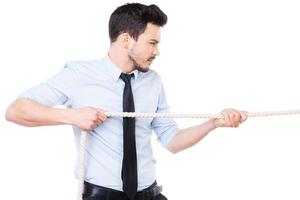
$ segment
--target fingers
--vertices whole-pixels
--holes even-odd
[[[229,126],[232,127],[238,127],[238,124],[239,126],[241,116],[240,115],[238,112],[238,111],[231,109],[232,110],[228,110],[228,116]]]
[[[76,126],[85,131],[89,131],[94,129],[106,121],[107,117],[104,111],[100,109],[92,107],[82,107],[84,108],[79,108],[73,109],[72,115],[74,119],[73,120],[72,125]]]
[[[247,112],[245,111],[240,111],[233,109],[226,109],[221,112],[224,118],[223,121],[223,126],[226,127],[232,127],[236,128],[247,119]]]
[[[105,115],[103,110],[99,109],[95,109],[93,108],[95,113],[94,114],[92,122],[89,128],[89,130],[91,130],[95,129],[100,125],[105,122],[107,118],[106,115]]]
[[[107,118],[107,116],[103,113],[105,112],[99,109],[97,109],[97,118],[102,124]]]
[[[241,114],[241,123],[242,123],[247,120],[248,116],[248,112],[246,111],[242,111],[240,112]]]
[[[104,115],[104,111],[100,109],[96,109],[96,117],[93,121],[93,123],[91,127],[91,129],[95,129],[96,128],[100,125],[105,121],[106,121],[107,118],[105,114]]]

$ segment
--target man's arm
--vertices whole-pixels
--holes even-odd
[[[240,112],[236,110],[231,109],[227,109],[222,112],[222,115],[225,117],[222,119],[211,119],[207,121],[200,125],[195,126],[186,128],[179,131],[174,137],[168,147],[168,150],[172,152],[172,153],[176,153],[183,150],[188,148],[196,144],[210,132],[219,127],[237,127],[243,122],[247,119],[247,117],[246,112]]]
[[[12,103],[8,108],[6,112],[6,120],[25,126],[32,126],[55,125],[61,125],[65,124],[72,125],[78,127],[83,130],[91,130],[95,128],[106,120],[106,116],[101,109],[92,108],[90,107],[74,109],[53,108],[48,106],[43,105],[33,100],[23,98],[19,98]]]

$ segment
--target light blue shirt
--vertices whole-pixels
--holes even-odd
[[[67,63],[61,71],[47,81],[36,86],[26,91],[18,97],[23,98],[29,98],[47,106],[64,105],[69,108],[91,107],[100,108],[106,111],[117,112],[122,112],[123,108],[123,96],[124,82],[119,78],[122,71],[111,62],[110,58],[107,55],[104,59],[91,61],[76,61]],[[104,123],[93,130],[89,132],[85,155],[86,155],[86,170],[85,179],[87,182],[121,191],[122,187],[121,171],[122,167],[123,151],[123,130],[121,117],[113,117],[107,119]],[[151,141],[152,129],[156,133],[157,139],[166,149],[174,136],[178,133],[179,129],[176,123],[173,119],[156,118],[136,118],[136,140],[138,175],[138,190],[141,190],[151,185],[156,180],[155,169],[155,160],[152,152]],[[133,71],[135,75],[131,82],[136,112],[169,112],[169,107],[167,103],[164,88],[159,75],[151,69],[145,73]],[[80,129],[74,126],[75,140],[78,149],[80,134]],[[78,159],[75,172],[78,178]]]

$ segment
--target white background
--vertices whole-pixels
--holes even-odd
[[[226,108],[231,107],[251,112],[298,109],[300,100],[299,86],[300,46],[300,6],[297,0],[255,0],[249,1],[231,0],[189,1],[152,1],[168,14],[169,21],[162,31],[161,55],[154,63],[152,67],[160,73],[166,87],[168,100],[173,112],[204,113],[217,113]],[[1,92],[0,111],[0,199],[11,200],[24,199],[39,200],[69,200],[76,198],[77,183],[73,175],[73,169],[75,162],[75,152],[72,129],[67,126],[27,128],[4,121],[6,107],[23,91],[47,79],[63,68],[65,62],[73,60],[84,60],[101,58],[107,53],[109,46],[107,23],[111,12],[126,1],[66,0],[26,0],[11,0],[0,2],[0,88]],[[158,182],[164,186],[164,193],[171,200],[195,199],[218,200],[288,199],[293,200],[300,199],[300,156],[300,129],[299,116],[281,116],[283,117],[251,118],[238,129],[221,128],[213,132],[197,145],[190,149],[174,155],[164,150],[153,137],[153,145],[157,161]],[[199,120],[177,120],[182,128],[204,122]],[[149,1],[139,1],[145,4]]]

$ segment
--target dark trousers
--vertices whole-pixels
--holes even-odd
[[[119,191],[104,187],[85,182],[84,187],[83,200],[129,200],[125,193],[121,191]],[[137,193],[135,200],[168,200],[165,196],[160,193],[161,192],[161,188],[154,182],[152,185],[145,189]]]

